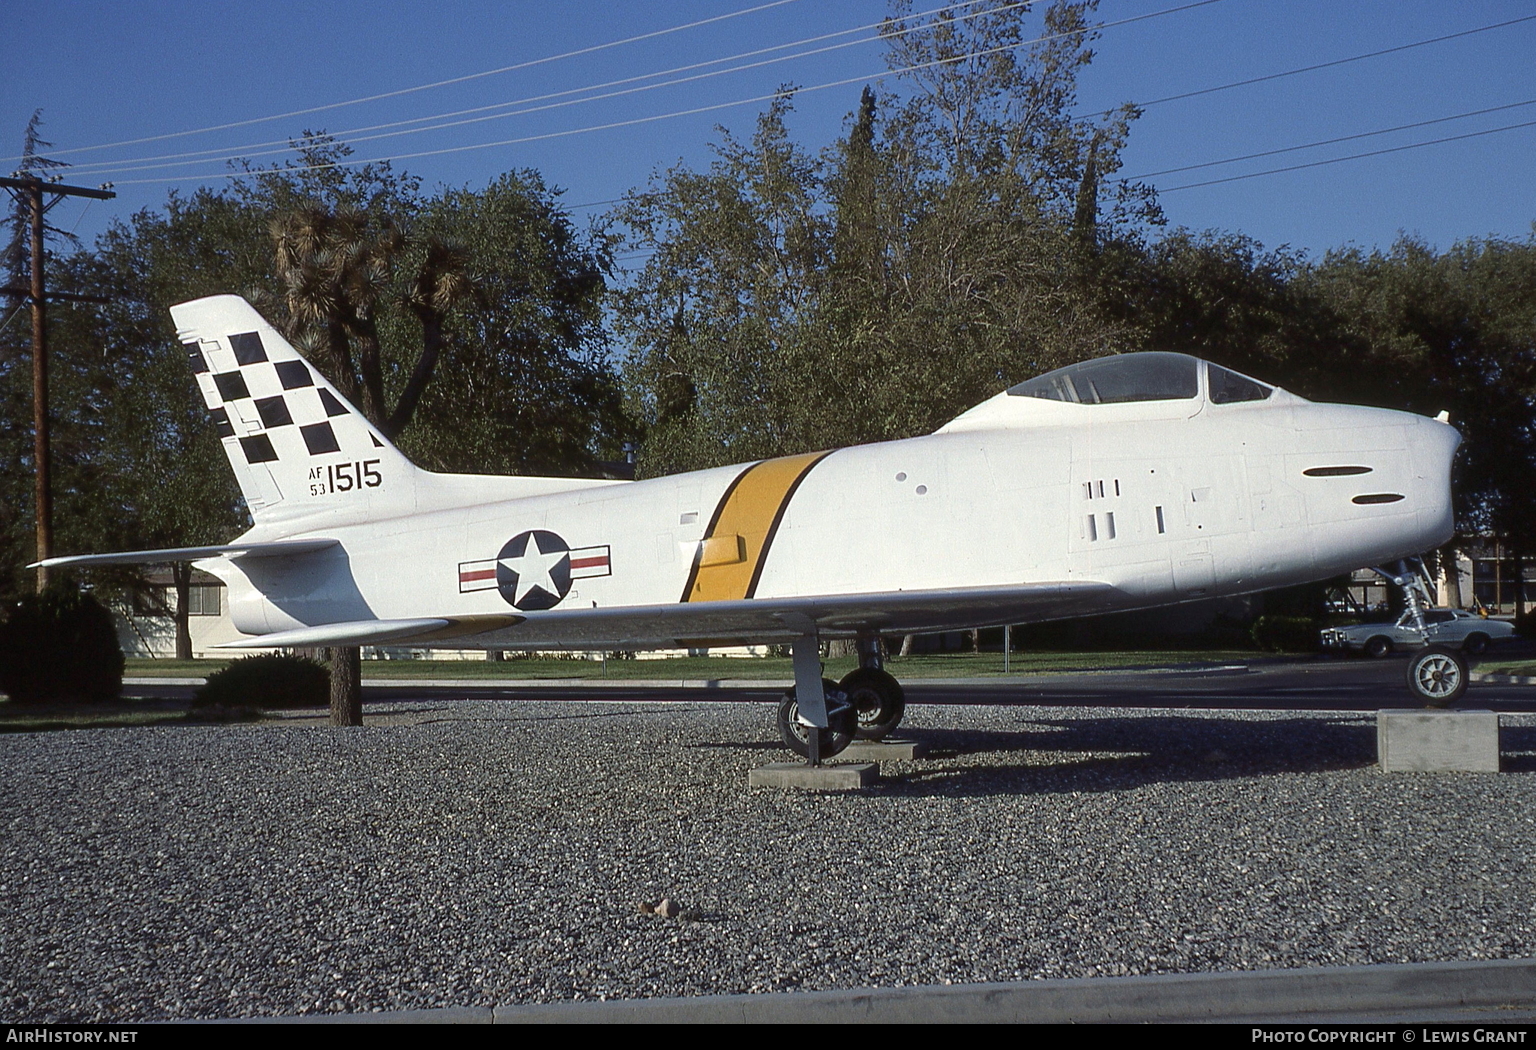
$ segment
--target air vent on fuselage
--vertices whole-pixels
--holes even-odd
[[[1361,505],[1368,505],[1394,503],[1404,499],[1404,495],[1391,493],[1380,493],[1376,494],[1366,494],[1355,496],[1352,502]]]
[[[1303,471],[1304,475],[1310,477],[1333,477],[1359,475],[1372,472],[1373,468],[1368,466],[1330,466],[1309,468]]]

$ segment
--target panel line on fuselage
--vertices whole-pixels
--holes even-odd
[[[680,602],[739,600],[753,597],[775,535],[793,495],[809,472],[831,452],[820,452],[761,461],[747,468],[728,486],[714,512],[685,585]],[[740,556],[734,560],[710,562],[703,556],[710,540],[739,537]]]

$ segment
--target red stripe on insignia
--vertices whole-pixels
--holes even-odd
[[[492,579],[496,577],[496,571],[493,567],[489,569],[462,571],[460,573],[460,581],[461,583]]]
[[[606,566],[610,560],[607,556],[592,556],[583,558],[574,558],[570,560],[570,569],[577,569]]]

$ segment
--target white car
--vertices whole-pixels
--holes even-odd
[[[1437,608],[1424,611],[1425,633],[1421,634],[1415,624],[1412,610],[1405,611],[1395,623],[1371,623],[1324,629],[1321,633],[1321,644],[1326,650],[1361,652],[1372,657],[1385,657],[1397,649],[1417,648],[1429,644],[1453,646],[1473,655],[1485,652],[1492,642],[1513,637],[1514,627],[1506,621],[1486,618],[1464,610]]]

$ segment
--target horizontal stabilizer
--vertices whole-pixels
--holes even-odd
[[[304,554],[326,549],[339,544],[336,539],[319,538],[315,539],[258,542],[84,555],[51,558],[28,566],[49,568],[106,565],[156,564],[172,562],[193,561],[223,556],[232,558],[255,557],[269,557]]]
[[[300,628],[247,638],[214,646],[220,649],[372,645],[379,645],[400,642],[423,642],[457,638],[512,627],[523,621],[523,617],[505,614],[354,621]]]

